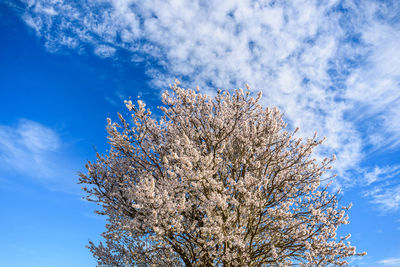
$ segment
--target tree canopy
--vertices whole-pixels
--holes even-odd
[[[111,147],[106,155],[97,155],[97,161],[86,164],[88,174],[80,173],[80,183],[84,184],[88,199],[100,205],[98,213],[107,216],[106,230],[103,234],[104,241],[96,245],[90,241],[89,247],[100,265],[125,266],[309,266],[346,265],[346,258],[361,254],[347,240],[350,236],[336,237],[337,227],[348,222],[346,211],[351,207],[339,207],[337,194],[331,194],[326,186],[320,185],[322,175],[329,169],[334,158],[318,161],[313,156],[313,149],[323,142],[316,135],[305,140],[295,137],[296,131],[288,131],[279,110],[275,108],[263,108],[259,103],[261,93],[254,99],[248,90],[237,89],[233,93],[218,90],[214,98],[203,94],[197,90],[183,89],[177,81],[163,96],[162,116],[157,120],[139,99],[136,106],[130,101],[124,101],[132,116],[128,121],[119,113],[120,124],[108,120],[108,139]]]

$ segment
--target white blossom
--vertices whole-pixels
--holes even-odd
[[[233,94],[219,90],[214,99],[197,91],[180,88],[176,82],[172,87],[172,92],[163,93],[163,117],[158,121],[154,120],[142,101],[136,106],[130,101],[124,102],[133,115],[129,124],[120,114],[121,126],[108,119],[108,137],[111,148],[107,155],[98,155],[98,160],[87,164],[88,174],[81,174],[80,183],[86,184],[87,198],[100,206],[98,213],[108,216],[107,231],[102,235],[105,241],[97,245],[91,242],[89,247],[100,265],[123,266],[137,266],[143,264],[150,266],[308,266],[346,265],[345,259],[354,255],[362,255],[346,242],[350,235],[337,239],[336,232],[339,225],[348,223],[346,212],[350,207],[339,207],[336,194],[329,194],[326,187],[320,187],[320,177],[328,169],[334,158],[318,162],[312,157],[313,149],[323,142],[315,136],[304,141],[294,136],[295,132],[288,132],[278,108],[262,108],[259,103],[260,93],[255,100],[248,90],[237,89]]]

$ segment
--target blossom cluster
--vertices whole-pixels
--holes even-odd
[[[339,207],[337,194],[331,194],[326,186],[320,186],[321,177],[329,168],[334,158],[318,161],[312,157],[313,149],[323,142],[316,135],[306,140],[294,137],[297,130],[289,132],[280,112],[277,108],[263,108],[259,103],[261,93],[254,99],[248,90],[237,89],[232,93],[219,90],[214,98],[201,93],[197,90],[183,89],[177,81],[170,92],[163,93],[162,118],[156,121],[141,100],[135,105],[130,101],[125,102],[132,116],[128,121],[119,113],[120,124],[108,120],[108,137],[111,148],[107,155],[97,155],[97,161],[87,163],[88,174],[80,174],[80,183],[84,184],[88,199],[100,205],[98,213],[108,216],[107,230],[103,235],[105,241],[97,245],[91,242],[89,248],[101,265],[124,266],[253,266],[311,266],[346,265],[348,256],[361,255],[347,240],[350,236],[336,237],[338,226],[349,223],[346,211],[351,207]]]

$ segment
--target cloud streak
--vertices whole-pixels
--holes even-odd
[[[232,1],[222,2],[148,0],[144,1],[122,0],[98,1],[80,1],[79,5],[73,1],[49,0],[22,0],[23,8],[19,11],[23,19],[45,43],[49,51],[56,51],[65,47],[81,51],[89,51],[101,57],[118,57],[120,51],[129,52],[134,63],[143,62],[152,84],[155,88],[163,88],[176,77],[183,81],[185,86],[199,86],[205,91],[221,88],[241,87],[247,82],[256,90],[263,90],[263,103],[280,107],[292,126],[301,126],[303,135],[311,135],[316,130],[327,138],[323,154],[337,153],[336,168],[344,184],[349,184],[349,171],[365,172],[359,166],[366,154],[386,147],[397,149],[400,144],[400,29],[399,17],[400,5],[395,1],[382,3],[377,1],[317,1],[307,0],[295,1]]]
[[[394,166],[376,167],[371,171],[364,171],[363,175],[365,184],[364,184],[368,189],[364,191],[364,196],[368,198],[376,206],[383,212],[394,212],[399,210],[400,206],[400,186],[399,182],[400,170],[400,165]]]
[[[400,264],[400,258],[386,258],[388,259],[384,259],[378,262],[380,264],[386,266],[399,266]]]
[[[60,157],[60,152],[66,152],[62,150],[63,145],[58,134],[52,129],[44,125],[37,122],[25,119],[21,119],[16,126],[0,125],[0,173],[13,173],[22,174],[43,184],[51,189],[76,194],[76,185],[77,177],[76,172],[68,161]]]
[[[0,156],[3,169],[10,168],[31,175],[39,176],[47,180],[51,175],[52,171],[50,170],[47,157],[49,153],[53,152],[60,147],[60,141],[58,135],[52,130],[36,122],[28,120],[20,120],[16,127],[12,127],[0,125]]]

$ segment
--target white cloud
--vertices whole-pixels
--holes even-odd
[[[7,178],[9,173],[17,173],[30,178],[34,179],[52,189],[76,194],[77,170],[73,168],[67,159],[60,157],[60,155],[66,152],[62,147],[59,135],[52,129],[40,123],[31,120],[21,119],[15,127],[4,125],[0,125],[0,173]]]
[[[371,171],[364,171],[363,177],[364,176],[365,177],[365,181],[366,185],[368,185],[379,182],[386,181],[392,178],[399,176],[400,172],[400,166],[387,166],[381,167],[375,166],[375,168]]]
[[[364,185],[369,186],[364,192],[364,196],[368,198],[370,202],[374,204],[383,212],[390,212],[397,211],[400,207],[400,186],[399,182],[400,170],[400,165],[396,165],[394,166],[390,166],[380,167],[376,166],[372,171],[364,171],[363,175],[364,179]]]
[[[374,146],[379,147],[389,146],[394,147],[400,144],[400,87],[400,31],[395,31],[391,25],[383,24],[377,22],[363,32],[363,40],[369,44],[368,52],[369,56],[365,59],[365,64],[353,72],[347,82],[348,89],[345,96],[350,100],[352,100],[362,109],[364,114],[356,119],[363,120],[370,119],[369,129],[370,141]]]
[[[372,198],[371,202],[379,206],[381,211],[386,212],[394,212],[399,210],[400,206],[400,185],[395,186],[391,185],[386,185],[388,186],[384,186],[376,187],[372,190],[365,194],[365,196]]]
[[[386,266],[400,266],[400,258],[386,258],[388,259],[384,259],[378,262],[380,264]]]
[[[158,66],[145,65],[154,87],[165,88],[176,77],[183,81],[184,86],[194,87],[198,85],[206,91],[216,88],[242,87],[247,82],[256,90],[262,90],[264,94],[263,103],[281,107],[292,126],[301,126],[301,134],[309,136],[316,130],[328,139],[322,152],[329,155],[336,152],[338,160],[335,166],[343,179],[349,176],[348,170],[357,169],[364,156],[366,142],[376,149],[381,148],[383,144],[398,148],[400,137],[400,64],[399,57],[400,32],[396,16],[400,9],[396,2],[354,1],[317,0],[285,1],[228,1],[220,2],[151,0],[145,1],[123,0],[97,1],[87,1],[78,5],[73,2],[44,0],[26,1],[27,6],[22,19],[44,39],[51,52],[63,46],[77,47],[81,44],[88,44],[94,48],[94,53],[102,57],[112,57],[118,48],[132,52],[132,61],[141,62],[150,57]]]
[[[57,134],[52,130],[36,122],[28,120],[21,120],[15,128],[7,126],[0,125],[0,156],[3,168],[13,168],[24,173],[38,175],[44,178],[48,178],[52,172],[46,164],[46,155],[50,152],[57,150],[60,146],[60,142]]]
[[[53,151],[59,148],[60,142],[58,135],[52,130],[36,122],[28,120],[21,120],[15,133],[20,136],[20,140],[22,144],[32,152],[37,153],[43,151]]]
[[[116,50],[115,48],[105,45],[99,45],[95,48],[94,52],[96,55],[102,58],[106,58],[111,57],[115,54]]]

